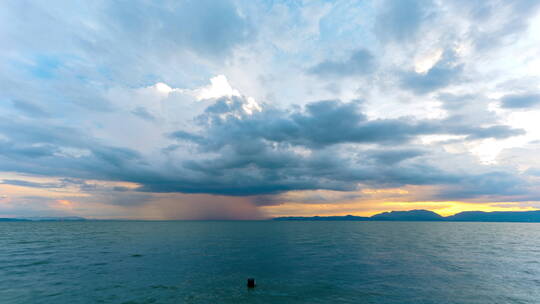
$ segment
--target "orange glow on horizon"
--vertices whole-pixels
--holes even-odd
[[[520,206],[513,202],[501,203],[476,203],[453,201],[446,202],[388,202],[382,203],[383,206],[387,204],[393,207],[399,206],[404,208],[399,210],[409,210],[414,206],[412,209],[426,209],[437,213],[443,216],[448,216],[467,211],[482,211],[486,212],[499,211],[525,211],[536,210],[538,209],[531,206]],[[504,204],[509,206],[500,206]],[[425,206],[427,208],[421,208]]]
[[[1,212],[8,214],[20,207],[38,210],[43,213],[52,212],[60,212],[92,218],[180,219],[194,219],[200,217],[221,217],[249,219],[256,219],[283,216],[341,216],[346,215],[367,216],[390,211],[404,211],[416,209],[426,209],[447,216],[466,211],[527,211],[540,209],[540,202],[501,202],[427,201],[427,197],[434,197],[438,189],[434,186],[406,186],[394,188],[366,188],[350,192],[322,190],[289,191],[272,197],[272,203],[276,201],[280,204],[258,206],[256,197],[246,197],[220,196],[201,194],[177,194],[152,193],[150,198],[144,204],[124,205],[111,204],[108,200],[109,195],[118,194],[110,192],[115,187],[123,187],[122,192],[136,191],[138,184],[128,182],[85,180],[85,185],[93,185],[105,192],[86,192],[77,184],[67,183],[56,177],[42,177],[0,172],[0,201]],[[1,183],[9,179],[31,182],[37,185],[21,183]]]
[[[342,216],[346,215],[365,216],[371,216],[379,213],[393,211],[406,211],[416,209],[426,209],[437,213],[443,216],[447,216],[466,211],[482,211],[486,212],[499,211],[530,211],[540,209],[534,206],[521,206],[516,202],[478,203],[451,201],[436,202],[426,201],[421,201],[417,202],[368,202],[333,204],[316,204],[286,203],[281,205],[267,206],[260,207],[264,213],[270,217],[283,216]]]

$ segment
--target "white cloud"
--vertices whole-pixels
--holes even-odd
[[[162,94],[167,95],[176,90],[178,90],[172,88],[166,84],[161,82],[157,82],[153,87],[157,90],[156,91]]]
[[[240,92],[232,87],[229,83],[227,77],[224,75],[219,75],[210,79],[210,84],[207,86],[193,90],[195,97],[199,100],[210,99],[217,98],[225,96],[229,97],[234,96],[241,96]]]

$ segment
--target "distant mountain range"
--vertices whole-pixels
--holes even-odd
[[[303,217],[279,217],[272,219],[278,221],[450,221],[455,222],[459,221],[466,222],[540,222],[540,210],[534,211],[497,211],[493,212],[471,211],[461,212],[451,216],[444,217],[432,211],[419,209],[421,210],[399,211],[384,212],[368,217],[354,216],[350,215],[342,216],[325,216]]]

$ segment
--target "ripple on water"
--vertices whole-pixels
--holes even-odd
[[[66,225],[55,223],[28,224],[16,226],[0,224],[3,233],[0,242],[0,304],[49,303],[310,303],[429,303],[537,303],[540,296],[540,281],[537,277],[540,270],[540,230],[540,226],[530,225],[466,223],[350,223],[207,222],[89,222]],[[245,281],[247,277],[256,277],[258,285],[253,291],[246,290]]]

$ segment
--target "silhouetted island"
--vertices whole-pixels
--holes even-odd
[[[375,220],[396,221],[437,221],[444,220],[444,217],[434,212],[426,210],[412,210],[408,211],[397,211],[385,212],[374,215],[369,219]]]
[[[496,211],[492,212],[472,211],[461,212],[451,216],[444,217],[432,211],[419,209],[414,210],[384,212],[368,217],[364,217],[348,215],[344,216],[324,216],[302,217],[279,217],[272,219],[278,221],[446,221],[488,222],[540,222],[540,210],[530,211]]]

